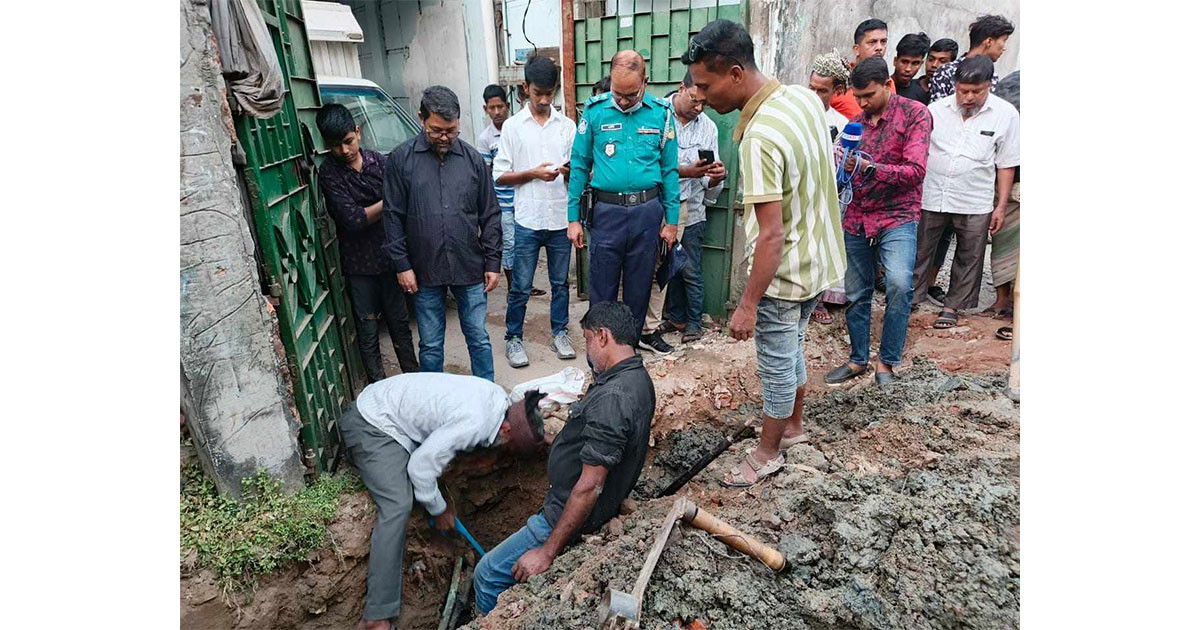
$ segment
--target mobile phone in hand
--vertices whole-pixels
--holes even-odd
[[[714,151],[710,150],[699,150],[699,159],[705,164],[711,164],[715,162],[715,156]]]

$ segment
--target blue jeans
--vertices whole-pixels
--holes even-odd
[[[804,386],[808,380],[803,345],[806,328],[812,314],[820,301],[821,293],[814,297],[802,302],[785,301],[765,296],[759,301],[754,336],[756,349],[757,371],[761,384],[764,414],[770,418],[787,419],[793,414],[797,388]]]
[[[501,210],[502,242],[502,261],[501,265],[502,269],[509,270],[513,268],[514,235],[515,217],[515,212],[511,210]]]
[[[506,338],[522,338],[526,309],[541,247],[546,249],[548,272],[551,289],[551,311],[550,315],[552,336],[566,331],[569,315],[568,276],[572,246],[566,235],[566,229],[556,230],[532,230],[516,224],[514,230],[513,271],[513,284],[508,293],[508,303],[506,317]]]
[[[871,308],[877,257],[883,265],[886,290],[886,302],[879,356],[881,362],[894,367],[900,364],[902,351],[905,344],[913,292],[913,269],[916,257],[918,222],[912,222],[885,230],[872,240],[845,232],[844,239],[848,264],[845,281],[847,299],[849,304],[846,313],[847,326],[851,340],[851,362],[865,366],[869,361]]]
[[[477,615],[482,616],[486,615],[495,607],[498,596],[516,583],[511,572],[514,565],[525,552],[541,546],[551,533],[552,528],[540,512],[528,518],[526,525],[487,553],[476,566],[474,576],[474,584]]]
[[[472,375],[494,382],[494,370],[491,345],[485,325],[487,310],[487,299],[483,282],[472,285],[454,286],[421,286],[414,299],[419,336],[419,363],[422,372],[443,372],[446,315],[445,314],[445,298],[447,289],[453,292],[457,305],[461,329],[468,346]]]
[[[667,320],[673,323],[686,323],[688,329],[697,331],[701,328],[703,311],[704,289],[701,265],[702,247],[706,221],[702,221],[685,228],[681,242],[689,258],[687,266],[668,284],[667,306]]]

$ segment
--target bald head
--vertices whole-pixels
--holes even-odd
[[[625,71],[635,73],[644,79],[645,75],[645,60],[636,50],[621,50],[614,55],[611,61],[611,67],[614,72],[619,68]]]

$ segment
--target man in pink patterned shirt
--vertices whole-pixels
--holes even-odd
[[[917,229],[921,214],[922,193],[933,118],[923,104],[892,93],[886,84],[890,76],[886,62],[879,57],[862,60],[849,75],[855,101],[864,110],[850,121],[863,124],[861,152],[866,155],[845,161],[844,170],[852,175],[853,200],[844,211],[842,220],[848,265],[845,281],[848,306],[846,316],[851,342],[850,361],[825,375],[826,383],[838,385],[869,371],[871,305],[877,260],[883,264],[886,289],[886,304],[875,382],[883,386],[894,380],[893,368],[900,364],[913,295],[912,274],[916,256]],[[837,148],[836,165],[843,166],[841,147]]]

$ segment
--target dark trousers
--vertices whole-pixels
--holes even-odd
[[[386,378],[379,346],[378,321],[381,315],[386,320],[392,342],[400,367],[404,373],[419,372],[419,365],[416,358],[404,293],[393,273],[384,273],[373,275],[347,274],[346,278],[357,331],[359,351],[370,383]]]
[[[403,583],[403,570],[407,525],[413,504],[413,489],[407,473],[409,454],[397,441],[366,421],[359,412],[356,404],[351,404],[338,423],[350,461],[358,471],[376,506],[376,520],[372,533],[368,563],[367,594],[363,617],[368,620],[379,620],[399,617],[401,610]]]
[[[654,199],[635,206],[623,206],[596,201],[590,228],[589,256],[590,260],[589,304],[616,300],[619,289],[623,289],[623,301],[631,310],[639,331],[643,327],[649,301],[657,254],[660,230],[664,215],[664,209],[660,199]]]
[[[990,213],[974,214],[960,214],[923,211],[919,224],[916,262],[914,270],[914,299],[918,302],[923,301],[932,282],[931,275],[936,250],[944,230],[949,229],[955,234],[956,246],[951,269],[950,285],[943,307],[957,311],[976,307],[981,286],[990,219]]]

